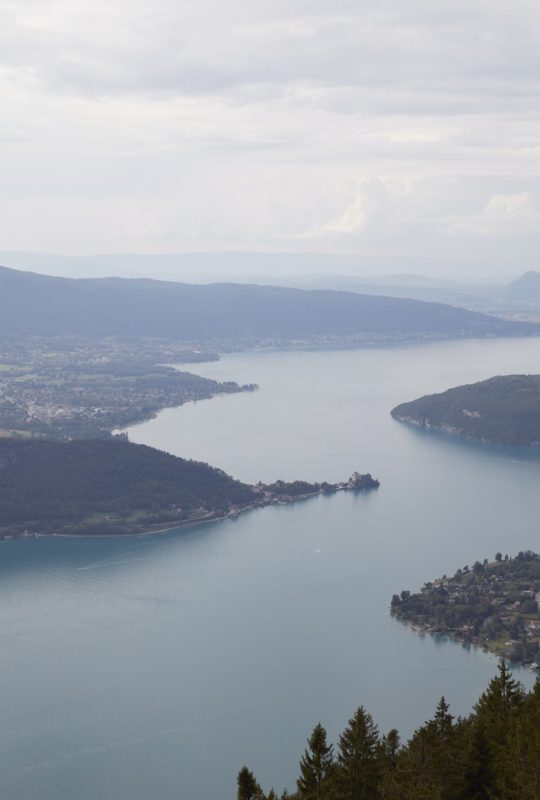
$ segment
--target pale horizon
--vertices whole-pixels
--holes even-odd
[[[0,267],[58,277],[89,278],[116,277],[195,282],[247,281],[281,283],[285,284],[322,278],[349,279],[383,284],[388,280],[431,281],[442,284],[471,285],[505,285],[535,269],[524,269],[517,265],[510,269],[486,272],[473,267],[437,272],[430,269],[431,264],[420,259],[372,257],[353,254],[309,252],[296,253],[284,251],[268,252],[243,250],[231,251],[208,250],[162,253],[141,252],[137,253],[120,252],[79,254],[0,250]]]

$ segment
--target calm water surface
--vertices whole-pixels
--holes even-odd
[[[216,398],[168,411],[130,431],[130,439],[214,464],[247,481],[302,478],[336,481],[357,469],[380,477],[381,490],[365,496],[344,494],[255,511],[234,520],[157,537],[120,540],[34,540],[0,544],[0,703],[0,795],[3,800],[113,799],[118,800],[213,800],[234,796],[236,771],[247,762],[265,786],[293,786],[298,759],[313,725],[321,719],[334,739],[359,704],[369,708],[383,731],[397,725],[405,736],[429,717],[443,692],[456,713],[466,713],[494,672],[496,662],[484,653],[417,635],[393,621],[387,613],[391,594],[404,588],[416,589],[426,580],[495,553],[540,548],[540,458],[532,452],[468,444],[444,435],[411,430],[390,419],[389,410],[397,403],[430,391],[507,372],[540,372],[540,340],[504,340],[337,352],[238,354],[194,370],[210,377],[260,383],[260,392]],[[518,675],[530,686],[532,676],[522,669]]]

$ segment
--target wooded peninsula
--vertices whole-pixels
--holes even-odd
[[[397,420],[427,429],[431,428],[458,434],[477,441],[518,446],[540,446],[540,375],[508,375],[495,377],[477,383],[456,387],[439,394],[426,395],[416,400],[399,405],[392,410],[391,414]]]
[[[455,640],[479,646],[508,659],[540,669],[540,616],[538,603],[540,599],[540,555],[526,550],[513,558],[497,553],[494,562],[476,561],[470,568],[467,564],[451,577],[445,575],[439,579],[425,583],[420,592],[403,591],[392,598],[391,611],[396,618],[411,625],[417,630],[435,635],[444,635]]]
[[[272,504],[290,502],[320,494],[329,494],[342,490],[363,491],[379,487],[379,482],[368,474],[354,474],[348,481],[336,484],[299,481],[249,485],[234,479],[221,470],[200,462],[179,458],[147,446],[133,444],[121,436],[110,439],[60,441],[29,439],[0,439],[0,506],[2,510],[0,537],[48,534],[77,535],[110,535],[148,533],[238,515],[247,510]]]

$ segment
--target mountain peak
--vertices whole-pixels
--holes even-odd
[[[512,298],[524,300],[536,298],[540,296],[540,272],[531,270],[526,272],[507,287],[507,292]]]

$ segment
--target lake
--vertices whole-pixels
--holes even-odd
[[[443,692],[454,714],[466,714],[496,670],[496,661],[485,653],[415,633],[395,622],[388,614],[390,595],[486,557],[540,547],[540,456],[534,451],[470,444],[447,435],[410,429],[391,419],[392,406],[426,393],[499,374],[540,371],[540,339],[454,342],[330,352],[269,352],[226,355],[220,362],[186,367],[211,378],[259,383],[260,391],[220,397],[161,412],[156,419],[130,429],[130,438],[182,456],[207,461],[248,482],[296,479],[340,481],[355,471],[369,471],[382,482],[379,490],[365,495],[346,493],[252,511],[235,519],[152,537],[95,540],[43,539],[0,543],[1,674],[0,781],[2,800],[112,799],[117,800],[213,800],[235,796],[235,775],[245,762],[265,787],[294,788],[298,760],[313,727],[320,719],[334,741],[360,703],[366,706],[383,732],[396,725],[404,737],[430,716]],[[533,674],[517,669],[518,676],[530,687]]]

